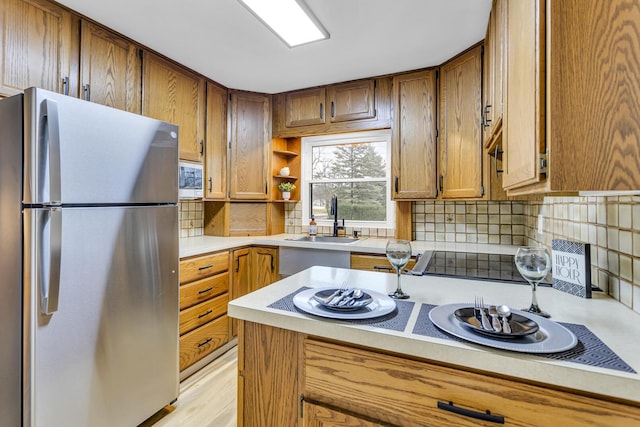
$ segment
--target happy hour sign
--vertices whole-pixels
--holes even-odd
[[[552,240],[552,268],[553,288],[575,295],[586,298],[591,298],[591,287],[590,245],[588,244],[557,239]]]

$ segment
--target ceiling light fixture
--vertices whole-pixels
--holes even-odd
[[[290,47],[293,47],[312,42],[329,38],[329,34],[322,26],[306,4],[301,0],[237,0],[242,4],[271,30],[277,36]]]

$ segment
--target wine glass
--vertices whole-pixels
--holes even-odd
[[[397,299],[406,299],[410,297],[402,291],[400,279],[402,270],[406,265],[411,257],[412,251],[410,242],[406,240],[398,240],[392,239],[387,242],[386,249],[386,256],[395,269],[397,274],[397,287],[395,291],[388,296]]]
[[[522,277],[532,286],[532,301],[530,307],[522,310],[545,317],[551,317],[550,315],[539,308],[537,300],[536,293],[538,283],[544,279],[551,269],[551,258],[548,250],[544,247],[519,247],[514,258],[516,266]]]

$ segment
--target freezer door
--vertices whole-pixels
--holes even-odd
[[[175,203],[178,199],[178,126],[134,114],[40,89],[30,88],[24,93],[24,154],[25,158],[23,200],[25,204],[115,204],[138,203]]]
[[[25,397],[24,412],[25,426],[135,426],[178,397],[178,327],[179,303],[177,206],[153,207],[91,207],[26,209],[24,215],[26,238],[24,259],[25,293]],[[43,296],[53,299],[55,293],[56,307],[43,303]]]

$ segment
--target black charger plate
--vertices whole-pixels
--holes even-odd
[[[537,332],[539,328],[538,324],[534,321],[517,313],[512,313],[508,320],[509,325],[511,329],[511,333],[498,332],[482,328],[481,321],[475,316],[480,314],[472,307],[466,307],[455,310],[454,315],[458,321],[468,328],[477,333],[493,337],[509,339],[522,337]]]

